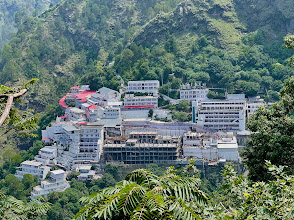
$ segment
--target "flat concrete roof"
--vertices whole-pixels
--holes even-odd
[[[238,145],[235,143],[230,144],[232,143],[218,143],[217,146],[217,148],[226,149],[231,149],[238,148]]]
[[[53,147],[52,147],[46,146],[48,147],[45,147],[41,149],[40,150],[40,151],[51,152],[57,151],[57,148]]]
[[[73,112],[78,114],[82,113],[86,112],[85,111],[78,108],[73,107],[73,108],[70,109],[70,112]]]
[[[43,164],[41,162],[33,161],[27,161],[29,160],[25,161],[21,163],[23,165],[36,166],[40,166]]]
[[[148,135],[151,134],[156,135],[159,133],[157,132],[141,132],[133,131],[129,134],[132,135],[137,134],[141,135],[139,134],[144,134]]]
[[[60,174],[64,174],[66,172],[62,170],[55,170],[53,171],[49,171],[53,174],[56,175]]]

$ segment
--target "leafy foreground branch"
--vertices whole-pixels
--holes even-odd
[[[36,218],[34,217],[42,216],[46,214],[50,207],[50,205],[48,202],[42,203],[41,200],[35,200],[28,203],[26,203],[11,196],[7,196],[1,192],[0,193],[0,219],[22,220],[26,220]]]
[[[238,176],[232,165],[225,165],[223,172],[223,186],[221,190],[210,197],[200,190],[199,186],[201,182],[193,163],[183,169],[177,170],[172,167],[167,169],[164,175],[159,177],[147,170],[142,169],[136,170],[127,175],[124,181],[120,182],[114,187],[109,187],[87,197],[80,199],[84,206],[77,214],[74,219],[146,219],[150,220],[163,219],[181,219],[185,220],[204,219],[294,219],[294,177],[286,175],[283,171],[284,167],[277,167],[268,162],[267,163],[268,170],[275,179],[267,183],[263,182],[251,182],[242,175]]]
[[[32,110],[21,111],[17,108],[13,108],[14,102],[21,102],[21,98],[27,93],[27,89],[36,82],[39,81],[36,79],[32,79],[26,83],[22,86],[17,88],[10,88],[4,85],[0,85],[0,127],[2,131],[0,134],[2,135],[7,133],[12,130],[18,131],[21,136],[36,136],[30,133],[30,132],[37,129],[37,123],[39,119],[38,115],[34,115]]]

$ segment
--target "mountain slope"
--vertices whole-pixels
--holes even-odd
[[[259,92],[269,100],[274,100],[285,79],[294,74],[293,70],[289,67],[286,60],[292,54],[282,48],[282,37],[290,31],[294,32],[292,12],[294,8],[288,1],[242,0],[149,0],[145,1],[133,0],[64,0],[41,15],[37,18],[27,17],[20,26],[17,35],[4,47],[0,63],[0,83],[17,84],[35,76],[40,79],[39,86],[35,87],[23,108],[33,107],[39,112],[43,112],[48,104],[56,103],[73,84],[80,82],[90,84],[93,90],[103,85],[115,89],[119,89],[121,76],[125,81],[136,79],[159,79],[163,84],[161,89],[162,93],[177,97],[176,93],[169,93],[169,88],[178,88],[180,83],[187,82],[192,83],[199,80],[206,82],[209,86],[227,88],[230,92],[237,88],[249,95],[255,95]],[[107,66],[111,61],[115,61],[114,66]],[[172,72],[175,78],[169,77]]]
[[[21,23],[25,16],[33,15],[37,15],[49,8],[49,6],[57,4],[61,0],[2,0],[0,3],[0,48],[3,48],[4,44],[10,40],[12,36],[17,32],[17,26]]]

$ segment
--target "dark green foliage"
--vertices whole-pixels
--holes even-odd
[[[23,99],[24,100],[23,96],[27,93],[27,89],[37,82],[39,79],[33,78],[25,83],[21,86],[13,88],[8,87],[0,84],[0,114],[2,121],[0,126],[1,128],[0,135],[7,135],[10,131],[14,131],[18,132],[21,137],[28,136],[36,137],[36,135],[31,132],[35,131],[38,127],[37,124],[39,120],[39,115],[35,114],[33,109],[29,109],[25,111],[22,111],[14,105],[21,103]]]
[[[280,100],[269,108],[262,108],[256,111],[256,112],[250,119],[247,125],[249,129],[253,132],[251,135],[251,139],[248,143],[248,145],[243,153],[244,161],[249,171],[249,175],[252,180],[266,180],[271,177],[266,171],[266,168],[263,164],[265,160],[271,161],[273,164],[280,165],[288,165],[288,172],[293,173],[294,167],[294,163],[292,150],[293,146],[293,128],[294,123],[293,121],[294,103],[293,99],[294,95],[294,78],[292,77],[286,81],[285,85],[281,92]]]
[[[173,112],[172,116],[174,117],[172,118],[180,122],[187,122],[192,120],[192,115],[185,112]]]
[[[176,105],[176,109],[177,111],[190,112],[191,110],[191,103],[189,101],[185,100],[181,100],[179,104]]]
[[[166,173],[161,177],[159,177],[147,170],[142,169],[136,170],[128,174],[124,181],[118,183],[115,187],[107,188],[96,193],[87,198],[81,199],[86,206],[77,214],[75,218],[82,218],[95,219],[94,215],[99,219],[166,219],[170,218],[181,219],[192,219],[199,218],[201,214],[195,206],[202,207],[206,203],[208,198],[203,192],[198,189],[199,179],[195,174],[193,166],[189,166],[180,171],[181,175],[176,174],[177,170],[173,168],[167,169]]]
[[[105,173],[102,178],[100,178],[96,180],[92,180],[90,184],[91,187],[90,190],[91,191],[93,192],[95,188],[96,190],[98,186],[99,189],[102,189],[107,187],[114,186],[116,183],[116,181],[113,176],[109,173]]]
[[[124,181],[118,183],[113,187],[106,188],[82,199],[84,206],[77,214],[74,219],[184,219],[251,219],[293,219],[293,175],[286,175],[284,166],[275,166],[266,161],[267,173],[273,177],[271,181],[267,182],[251,182],[245,177],[237,174],[233,166],[229,164],[225,165],[222,172],[223,181],[222,186],[213,192],[210,198],[198,188],[201,181],[198,177],[198,172],[194,166],[190,165],[182,169],[177,170],[173,167],[167,168],[165,172],[158,176],[148,170],[140,169],[134,171],[128,174]],[[153,169],[157,170],[158,167],[152,165]],[[219,179],[216,184],[220,185]]]
[[[152,109],[150,109],[148,113],[148,117],[151,118],[152,118],[154,113]]]
[[[104,168],[105,173],[111,174],[116,181],[120,180],[120,178],[118,170],[118,166],[109,164],[107,164]]]
[[[45,216],[50,207],[50,203],[46,202],[42,202],[42,201],[37,199],[33,201],[27,203],[16,199],[14,197],[5,195],[3,192],[0,192],[0,218],[3,219],[21,219],[25,220],[39,218],[37,217]]]
[[[67,219],[72,219],[75,214],[82,207],[79,202],[79,199],[83,196],[87,195],[87,193],[79,190],[81,189],[74,188],[70,188],[65,190],[65,191],[61,193],[55,192],[49,194],[48,197],[48,202],[52,203],[52,207],[49,211],[46,219],[54,220]]]
[[[210,90],[207,95],[208,98],[213,99],[225,99],[225,91],[221,90]]]

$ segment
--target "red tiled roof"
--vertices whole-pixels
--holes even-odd
[[[61,116],[61,119],[63,119],[69,116]]]
[[[74,98],[82,100],[83,99],[87,99],[85,98],[89,95],[93,95],[92,94],[96,93],[96,91],[86,90],[76,95],[71,96],[74,97]]]
[[[97,109],[97,106],[93,105],[91,105],[87,108],[90,109]]]
[[[68,107],[65,103],[66,96],[64,96],[61,100],[60,98],[59,105],[60,105],[65,108],[69,108]]]
[[[153,105],[144,105],[140,106],[124,106],[124,108],[152,108],[155,106]]]
[[[86,99],[82,99],[79,101],[85,102],[88,100]]]

